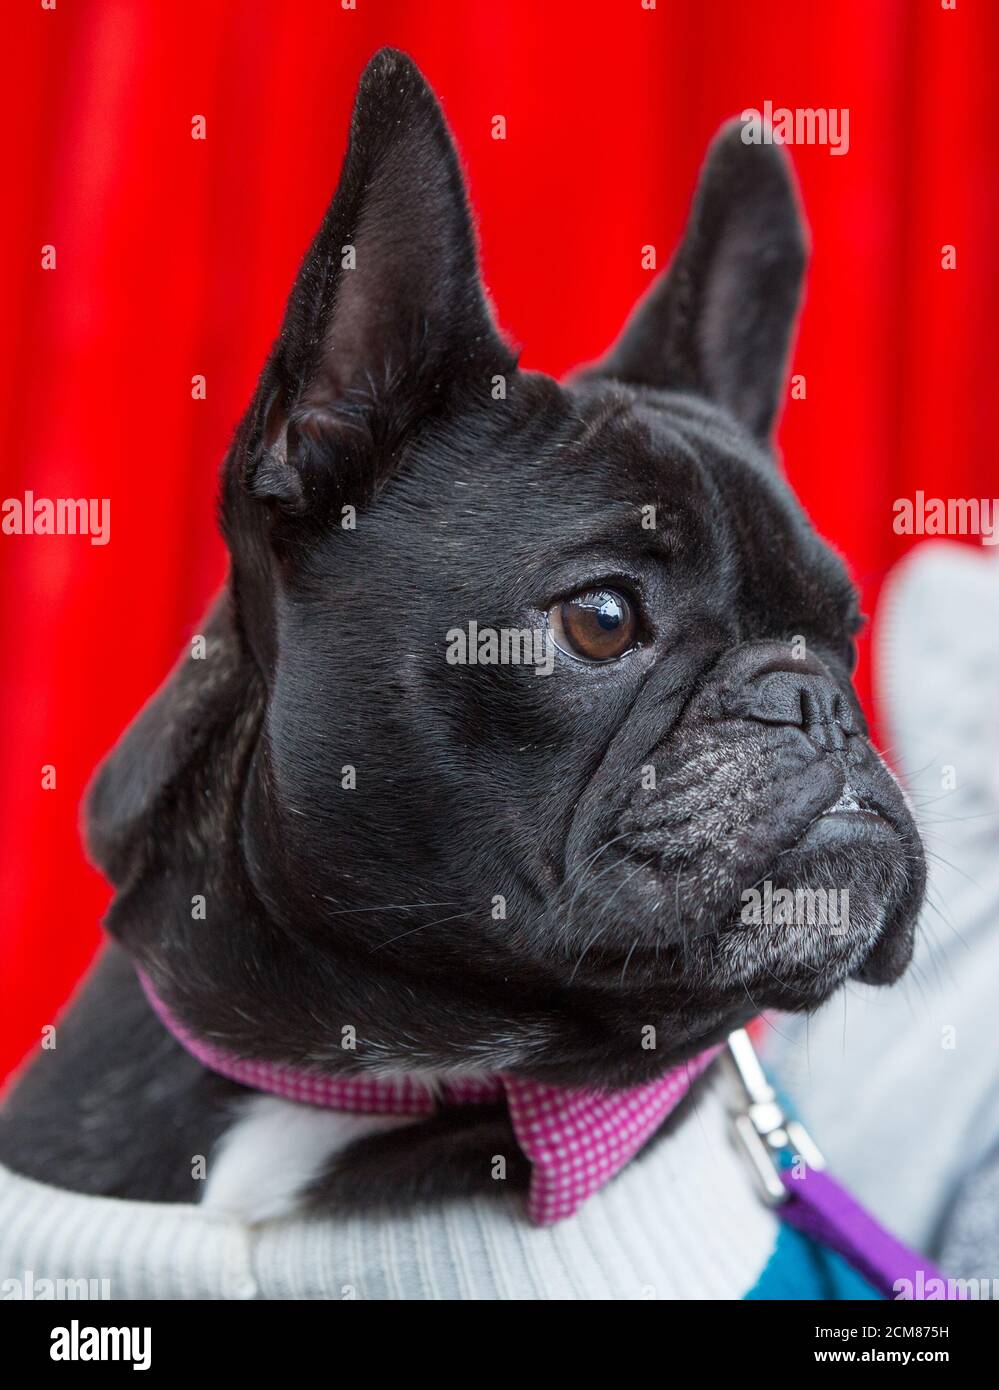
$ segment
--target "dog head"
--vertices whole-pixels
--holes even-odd
[[[605,359],[565,385],[521,369],[494,326],[478,276],[474,239],[456,155],[435,99],[409,60],[386,51],[364,73],[339,187],[292,292],[283,328],[224,469],[223,524],[233,560],[229,592],[213,621],[206,661],[186,661],[106,765],[91,797],[91,847],[122,888],[109,919],[187,1022],[250,1054],[328,1065],[509,1068],[563,1081],[637,1081],[694,1052],[766,1006],[811,1009],[848,977],[887,983],[906,966],[924,885],[921,845],[897,784],[869,742],[850,680],[858,620],[856,592],[839,558],[818,538],[784,481],[769,444],[804,270],[804,238],[787,163],[779,148],[743,143],[740,126],[726,127],[710,149],[681,247]],[[754,893],[785,906],[746,918]],[[194,899],[207,901],[205,925],[190,925]]]

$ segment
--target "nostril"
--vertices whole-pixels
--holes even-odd
[[[811,691],[806,685],[802,685],[800,691],[800,709],[801,713],[800,726],[806,732],[821,722],[820,713],[814,697]]]

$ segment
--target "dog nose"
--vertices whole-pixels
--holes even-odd
[[[798,662],[784,653],[778,659],[770,656],[757,663],[723,699],[723,712],[731,717],[741,717],[769,724],[800,728],[818,746],[829,752],[843,749],[850,737],[860,732],[849,701],[820,664],[809,656]]]

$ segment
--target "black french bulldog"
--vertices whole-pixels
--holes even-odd
[[[40,1179],[89,1193],[196,1201],[191,1154],[211,1152],[247,1091],[197,1064],[158,1023],[134,977],[137,962],[187,1029],[238,1055],[333,1071],[511,1071],[556,1083],[619,1085],[647,1080],[768,1007],[809,1011],[849,977],[889,983],[907,966],[925,879],[921,843],[898,786],[869,742],[851,683],[858,599],[841,561],[817,536],[784,481],[769,444],[804,272],[805,244],[789,167],[780,148],[745,143],[734,123],[711,146],[682,246],[606,358],[565,385],[518,367],[487,309],[458,159],[434,96],[407,57],[383,50],[363,74],[339,187],[292,292],[283,327],[223,468],[222,524],[232,557],[230,580],[207,620],[205,659],[184,658],[99,771],[86,808],[89,850],[118,889],[106,924],[113,938],[59,1030],[59,1045],[28,1068],[0,1120],[0,1161]],[[503,1108],[477,1106],[364,1138],[332,1157],[301,1198],[315,1204],[400,1201],[494,1188],[488,1159],[509,1151],[515,1183],[527,1179]],[[768,878],[783,888],[849,891],[848,924],[744,924],[744,892]],[[450,663],[445,635],[474,621],[497,631],[543,632],[555,657],[547,679],[521,664]]]

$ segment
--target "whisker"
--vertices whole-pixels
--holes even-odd
[[[408,936],[427,928],[439,926],[451,921],[469,917],[474,915],[473,909],[430,922],[423,923],[372,947],[372,953]]]

